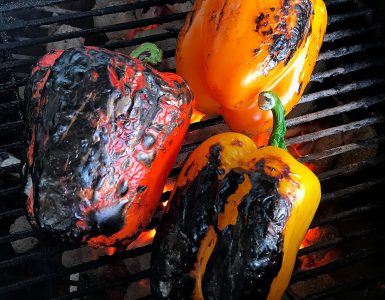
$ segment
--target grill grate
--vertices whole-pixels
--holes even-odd
[[[384,52],[384,45],[380,38],[380,27],[374,23],[373,10],[362,2],[348,0],[327,0],[329,15],[329,26],[317,66],[308,88],[297,107],[289,116],[287,123],[291,135],[287,140],[288,145],[308,145],[341,138],[341,143],[330,143],[311,150],[298,159],[302,162],[326,166],[318,174],[324,191],[320,208],[310,228],[333,226],[340,228],[340,234],[301,249],[298,254],[298,258],[338,248],[343,252],[340,257],[323,265],[306,270],[296,269],[286,297],[290,299],[361,299],[374,291],[384,293],[384,289],[375,289],[376,285],[385,280],[383,253],[385,249],[380,245],[384,238],[381,234],[385,228],[383,213],[384,204],[377,195],[385,182],[385,178],[380,173],[385,164],[383,131],[385,116],[382,111],[385,100],[385,58],[379,54]],[[170,26],[171,22],[184,20],[186,12],[132,21],[100,27],[87,26],[94,16],[110,15],[167,4],[184,3],[188,0],[150,0],[89,10],[60,12],[54,15],[43,9],[48,6],[79,3],[73,0],[22,0],[0,5],[0,68],[7,71],[0,78],[0,152],[21,159],[23,122],[20,118],[24,102],[22,93],[31,67],[45,51],[46,44],[66,39],[85,38],[87,45],[98,45],[112,50],[119,49],[125,51],[146,41],[155,42],[170,41],[170,47],[166,49],[165,56],[171,63],[167,70],[174,71],[172,64],[178,30]],[[42,241],[34,248],[24,253],[15,254],[10,243],[37,236],[31,229],[25,229],[10,233],[9,228],[17,218],[24,215],[23,205],[18,198],[20,184],[18,174],[22,165],[16,158],[9,164],[4,164],[0,155],[0,271],[0,299],[17,299],[29,292],[33,299],[72,299],[100,293],[148,278],[149,267],[114,280],[101,282],[95,279],[71,280],[71,274],[85,274],[89,271],[150,253],[151,245],[67,267],[62,266],[61,259],[64,252],[74,250],[74,246],[52,244]],[[215,117],[190,125],[185,141],[168,181],[175,180],[185,159],[201,142],[214,133],[226,131],[227,127],[221,117]],[[319,284],[317,288],[299,295],[296,284],[309,284],[326,276],[342,277],[361,262],[373,266],[369,273],[340,280],[330,286]],[[161,31],[148,30],[149,36],[106,43],[105,33],[137,28],[161,23]],[[47,27],[59,24],[78,24],[88,19],[77,31],[48,35]],[[166,202],[171,192],[165,192],[161,200]],[[334,207],[334,211],[327,213],[328,206]],[[354,298],[351,291],[356,291],[358,296]],[[69,286],[76,286],[71,293]],[[345,157],[359,157],[351,160]],[[148,296],[140,299],[152,299]]]

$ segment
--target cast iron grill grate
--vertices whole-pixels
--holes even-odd
[[[287,142],[294,149],[304,149],[298,160],[315,166],[323,188],[322,202],[311,229],[334,227],[338,232],[301,249],[298,255],[298,266],[292,277],[292,283],[285,296],[289,299],[379,299],[385,295],[384,283],[383,232],[385,225],[383,218],[384,203],[378,195],[385,181],[385,177],[381,171],[384,166],[384,139],[385,63],[383,36],[372,9],[362,1],[342,0],[327,0],[329,24],[322,51],[310,84],[300,103],[288,117],[289,136]],[[165,55],[170,61],[167,68],[172,70],[178,29],[170,26],[171,22],[184,20],[187,11],[97,27],[92,24],[93,17],[114,14],[168,4],[183,3],[188,1],[161,1],[149,0],[94,9],[83,1],[45,0],[23,1],[4,2],[0,8],[0,151],[0,299],[18,299],[27,296],[33,299],[63,299],[104,297],[103,292],[125,287],[132,283],[142,282],[150,275],[147,267],[115,279],[102,281],[82,275],[105,266],[115,266],[124,261],[151,253],[151,245],[63,267],[62,254],[76,248],[42,241],[26,252],[15,254],[14,243],[35,236],[34,232],[27,228],[10,233],[9,228],[25,213],[19,195],[23,122],[21,118],[23,107],[22,92],[32,65],[46,50],[46,44],[82,37],[85,44],[101,46],[110,49],[128,50],[144,41],[159,42],[168,41]],[[221,117],[214,117],[190,125],[188,134],[170,178],[170,183],[178,174],[181,166],[187,155],[205,139],[215,133],[228,130]],[[107,41],[105,34],[161,23],[161,31],[148,30],[148,35],[130,40]],[[310,268],[301,268],[302,258],[333,250],[338,252],[333,259]],[[68,24],[79,27],[76,31],[48,34],[49,26]],[[63,9],[60,5],[81,3],[78,10]],[[170,193],[165,191],[162,201],[166,201]]]

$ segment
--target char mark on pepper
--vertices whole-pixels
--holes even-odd
[[[173,197],[170,201],[171,205],[160,226],[154,243],[153,262],[153,293],[161,298],[174,299],[189,299],[196,291],[197,272],[205,272],[199,276],[202,281],[202,292],[205,299],[245,299],[251,296],[266,297],[273,280],[277,275],[281,267],[283,255],[283,229],[290,215],[291,203],[277,191],[280,177],[273,177],[265,172],[265,160],[257,161],[253,172],[229,171],[221,180],[217,170],[221,169],[217,145],[210,147],[207,165],[183,187],[178,187]],[[219,226],[219,214],[226,215],[225,208],[229,200],[244,182],[246,177],[252,185],[237,207],[236,223],[227,225],[223,228]],[[214,249],[209,258],[205,271],[196,268],[199,263],[197,255],[210,228],[214,228],[216,237]],[[236,276],[229,277],[222,274],[238,274]]]
[[[66,241],[84,241],[91,237],[102,235],[107,237],[121,230],[127,223],[125,211],[147,190],[140,184],[141,176],[147,174],[160,148],[178,126],[185,123],[189,109],[183,110],[191,101],[192,95],[184,81],[171,74],[166,78],[152,68],[125,55],[98,48],[89,47],[70,49],[62,52],[46,64],[47,58],[43,57],[34,70],[26,89],[26,96],[28,107],[26,118],[27,122],[27,138],[30,143],[31,158],[24,175],[24,183],[32,182],[33,196],[27,201],[32,208],[29,214],[32,223],[37,223],[42,231],[57,236]],[[169,122],[168,127],[163,126],[165,122]]]

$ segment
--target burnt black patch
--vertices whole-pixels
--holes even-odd
[[[219,13],[218,21],[217,22],[216,27],[216,31],[218,31],[224,15],[224,11],[227,3],[227,0],[225,0],[221,9]]]
[[[260,15],[256,18],[255,23],[256,21],[256,31],[259,32],[261,28],[265,28],[268,24],[268,20],[267,19],[269,16],[269,14],[260,13]]]
[[[286,20],[282,19],[280,22],[278,15],[276,21],[279,22],[275,30],[279,32],[279,33],[273,35],[273,42],[269,49],[270,56],[270,60],[267,65],[267,69],[270,70],[274,68],[279,62],[283,62],[287,64],[293,56],[298,47],[305,37],[305,33],[311,29],[310,23],[310,19],[312,11],[312,5],[310,1],[306,0],[302,0],[299,4],[295,4],[293,8],[290,8],[290,1],[285,0],[283,9],[282,10],[283,15],[288,15],[289,10],[293,10],[296,16],[297,22],[295,26],[288,32]]]
[[[299,95],[301,93],[303,85],[303,84],[302,80],[299,85],[299,87],[297,93]]]
[[[117,195],[120,197],[122,197],[126,195],[129,189],[128,181],[125,179],[123,180],[122,180],[120,184],[118,186],[117,191]]]
[[[106,236],[110,236],[119,231],[123,226],[125,222],[124,210],[127,202],[121,202],[120,204],[114,207],[108,207],[102,208],[96,211],[91,211],[88,216],[88,223],[92,230],[93,235],[102,234]]]
[[[244,180],[243,175],[236,172],[230,172],[224,177],[223,181],[219,181],[218,173],[222,148],[218,143],[212,146],[208,155],[208,163],[196,176],[182,188],[178,188],[171,200],[169,211],[165,214],[159,227],[153,244],[152,265],[153,271],[151,281],[153,293],[159,298],[170,299],[189,299],[194,288],[194,279],[189,273],[194,267],[201,240],[206,234],[209,226],[216,226],[218,214],[222,212],[229,196],[233,194]]]
[[[264,36],[269,35],[270,35],[274,32],[273,31],[271,27],[269,29],[265,31],[261,31],[261,32]]]
[[[194,286],[194,278],[190,275],[194,267],[201,242],[210,226],[214,228],[219,239],[208,262],[202,283],[204,299],[250,299],[254,297],[262,299],[266,298],[272,281],[278,273],[282,263],[283,253],[283,230],[291,211],[291,207],[287,199],[280,195],[278,191],[279,178],[270,177],[264,171],[265,161],[261,160],[256,163],[255,171],[248,173],[252,186],[248,194],[242,200],[238,208],[238,217],[235,225],[230,225],[221,232],[217,226],[219,213],[223,212],[229,196],[233,195],[244,180],[245,174],[235,171],[230,171],[222,181],[218,181],[218,173],[221,150],[220,145],[215,145],[210,148],[207,165],[198,173],[196,177],[182,188],[178,188],[171,201],[170,209],[165,214],[159,227],[153,244],[151,285],[153,293],[157,298],[168,299],[191,299]]]
[[[238,217],[235,225],[230,225],[222,231],[217,231],[218,237],[217,243],[207,265],[203,280],[203,293],[205,299],[249,299],[253,298],[266,299],[272,282],[279,272],[283,257],[283,230],[290,213],[291,207],[286,199],[278,193],[278,179],[270,177],[264,173],[263,168],[264,161],[260,161],[258,170],[249,174],[252,187],[250,191],[243,199],[238,208]]]
[[[137,192],[140,193],[144,192],[147,188],[147,186],[140,186],[137,188]]]

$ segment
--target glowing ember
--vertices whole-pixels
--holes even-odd
[[[289,148],[292,151],[290,151],[293,156],[298,159],[298,158],[303,157],[303,154],[300,152],[301,144],[292,144],[294,145],[290,145]],[[305,163],[307,162],[303,163],[306,166],[312,171],[314,172],[316,168],[315,169],[315,165],[311,163]]]
[[[175,184],[175,180],[171,181],[167,181],[163,189],[163,193],[168,192],[173,190]]]
[[[318,251],[299,257],[300,264],[299,269],[302,270],[306,270],[311,269],[325,265],[335,260],[340,256],[338,251],[335,249],[327,249]],[[335,230],[330,227],[316,227],[308,231],[300,247],[300,249],[308,247],[321,242],[325,240],[329,239],[336,234]]]
[[[155,24],[144,27],[136,28],[135,29],[127,30],[127,34],[126,38],[127,40],[131,40],[135,38],[136,35],[140,32],[149,30],[154,29],[160,26],[156,24]]]
[[[166,201],[162,203],[163,207],[166,207],[168,203],[168,201]]]
[[[307,247],[315,243],[313,242],[315,241],[319,238],[320,234],[320,230],[319,227],[315,227],[317,228],[309,229],[302,243],[301,244],[300,249]]]
[[[117,249],[116,247],[108,247],[104,248],[106,254],[110,256],[114,255],[116,253]]]
[[[191,120],[190,124],[195,123],[200,121],[207,115],[203,113],[195,109],[194,109],[191,119]]]
[[[152,230],[145,231],[141,233],[135,241],[128,245],[127,250],[131,250],[137,248],[143,247],[152,243],[154,237],[156,233],[156,229],[152,229]]]

